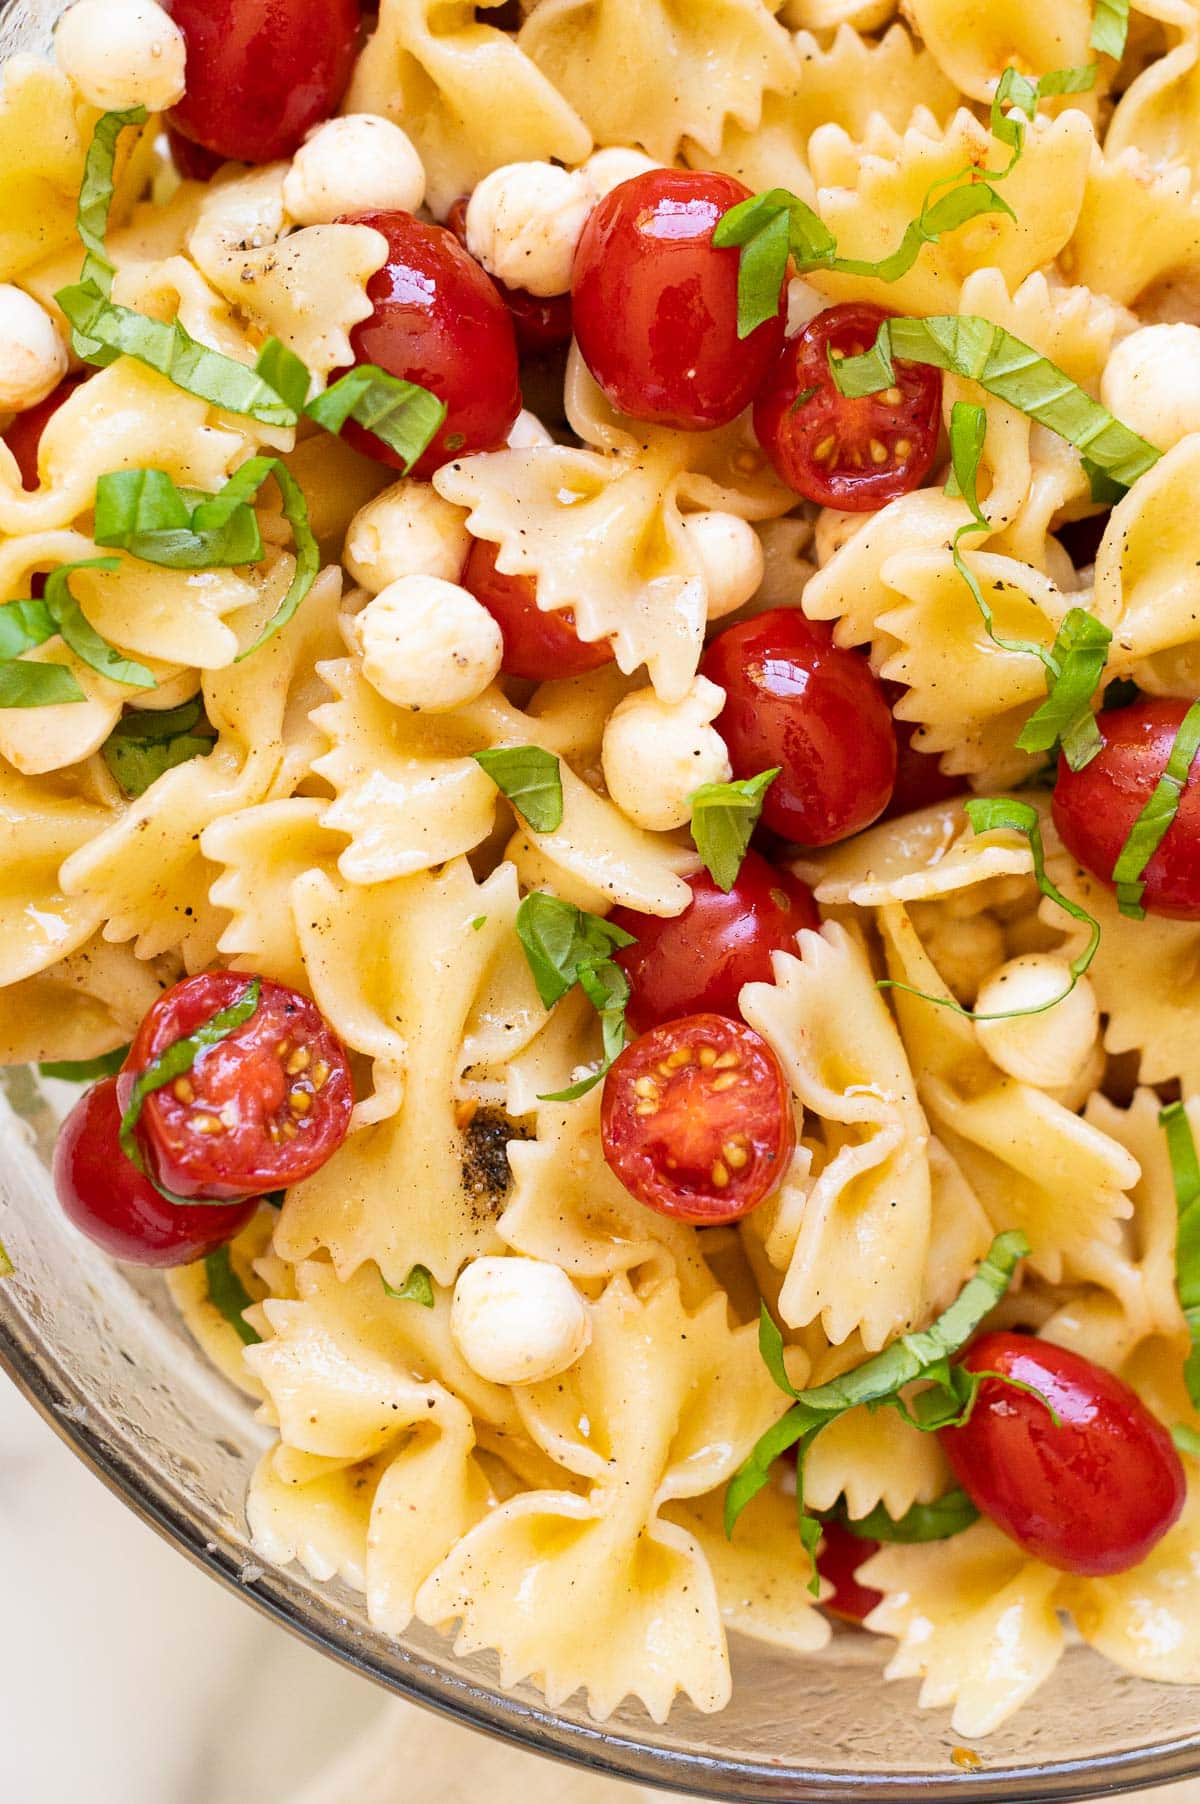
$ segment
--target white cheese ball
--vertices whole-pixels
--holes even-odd
[[[1099,1012],[1094,990],[1086,975],[1065,995],[1072,978],[1067,960],[1052,953],[1028,953],[1009,960],[983,981],[975,1001],[975,1013],[987,1015],[1040,1008],[1057,997],[1062,999],[1044,1012],[976,1023],[980,1041],[993,1062],[1012,1077],[1043,1089],[1062,1089],[1070,1085],[1094,1054],[1099,1034]]]
[[[492,275],[510,287],[547,297],[564,293],[570,288],[574,255],[580,235],[597,197],[585,174],[542,162],[521,162],[494,169],[472,192],[466,214],[467,249]]]
[[[591,1321],[587,1305],[565,1272],[549,1262],[521,1256],[479,1258],[466,1266],[457,1279],[452,1300],[451,1333],[464,1360],[479,1376],[493,1383],[511,1385],[537,1382],[558,1375],[578,1360],[591,1340]]]
[[[348,530],[342,561],[356,582],[373,594],[404,577],[419,574],[439,577],[449,582],[458,580],[471,546],[465,511],[442,499],[430,484],[403,480],[382,491],[355,514]]]
[[[500,628],[484,607],[466,590],[455,583],[425,574],[402,577],[379,593],[354,620],[354,631],[363,657],[363,675],[380,694],[397,705],[415,711],[444,712],[476,699],[498,675],[504,650]]]
[[[763,581],[765,566],[763,546],[755,530],[748,522],[733,514],[715,509],[682,516],[682,526],[703,574],[707,592],[707,616],[709,620],[719,619],[743,606],[755,593]]]
[[[663,166],[635,149],[620,147],[608,147],[592,154],[580,168],[587,178],[597,198],[603,197],[622,184],[644,173]]]
[[[288,217],[302,225],[331,223],[348,214],[355,215],[376,211],[417,211],[425,198],[425,172],[420,156],[406,132],[385,117],[363,113],[334,118],[319,126],[298,150],[284,179],[283,204]]]
[[[66,373],[68,366],[66,345],[49,313],[35,299],[11,284],[0,284],[0,410],[18,412],[35,405],[51,392]]]
[[[79,0],[64,14],[55,31],[54,46],[57,63],[87,103],[104,110],[126,110],[142,104],[151,112],[160,112],[176,104],[185,93],[186,44],[182,31],[169,14],[152,0]]]
[[[1106,364],[1101,383],[1101,399],[1110,412],[1161,450],[1169,449],[1186,435],[1200,430],[1200,327],[1188,323],[1154,324],[1136,330],[1118,344]]]
[[[732,772],[725,744],[711,724],[724,707],[725,691],[699,675],[682,701],[667,704],[649,687],[627,696],[611,714],[602,739],[602,764],[605,783],[612,799],[632,823],[649,830],[666,831],[685,825],[691,817],[691,796],[704,784],[729,781]]]

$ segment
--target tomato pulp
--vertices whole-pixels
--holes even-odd
[[[818,1574],[833,1586],[832,1594],[822,1600],[822,1608],[847,1621],[861,1623],[883,1598],[883,1593],[859,1583],[856,1572],[880,1548],[878,1541],[857,1537],[838,1520],[830,1519],[822,1523],[822,1543],[816,1561]]]
[[[67,375],[41,402],[15,415],[2,435],[17,464],[23,488],[31,492],[39,487],[38,459],[42,435],[51,418],[86,377],[85,373]]]
[[[513,288],[493,276],[496,288],[512,316],[518,349],[527,355],[534,356],[568,344],[572,336],[572,310],[570,293],[548,296],[536,295],[525,289]],[[467,249],[466,216],[469,197],[464,196],[454,203],[447,218],[447,225],[463,247]]]

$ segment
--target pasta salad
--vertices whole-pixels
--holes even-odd
[[[892,1641],[890,1671],[972,1738],[1001,1725],[1056,1666],[1068,1624],[1127,1673],[1200,1683],[1200,573],[1191,503],[1200,479],[1200,15],[1189,0],[1055,0],[1043,7],[875,0],[524,0],[518,5],[342,0],[76,0],[58,23],[52,60],[12,57],[0,93],[0,1053],[80,1085],[53,1168],[65,1216],[116,1258],[159,1267],[197,1344],[277,1434],[246,1500],[260,1556],[361,1590],[382,1633],[425,1622],[601,1720],[630,1697],[661,1722],[679,1692],[710,1712],[730,1698],[729,1632],[818,1658],[837,1618]]]

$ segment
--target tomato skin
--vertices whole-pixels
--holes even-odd
[[[172,127],[167,126],[166,135],[171,157],[179,174],[185,181],[207,182],[224,165],[227,159],[188,138]]]
[[[613,654],[609,641],[583,642],[576,634],[573,609],[542,611],[537,607],[535,579],[526,576],[501,574],[495,566],[499,547],[488,540],[473,541],[460,581],[491,614],[501,628],[504,648],[502,670],[507,674],[540,682],[582,675],[612,661]]]
[[[184,1080],[146,1096],[135,1133],[149,1172],[158,1183],[178,1195],[218,1199],[254,1197],[298,1182],[322,1167],[348,1132],[353,1096],[345,1050],[310,1000],[285,986],[263,979],[258,1007],[250,1019],[200,1054]],[[163,1051],[242,998],[251,979],[245,974],[218,970],[182,980],[155,1002],[143,1020],[118,1079],[119,1102],[126,1108],[134,1081]],[[220,1123],[209,1130],[200,1122]]]
[[[1178,1518],[1187,1495],[1184,1469],[1166,1428],[1150,1414],[1132,1389],[1112,1374],[1074,1352],[1031,1336],[997,1331],[978,1338],[959,1362],[969,1370],[998,1371],[1039,1391],[1062,1419],[1059,1428],[1039,1399],[993,1380],[983,1381],[971,1417],[964,1427],[941,1429],[938,1437],[958,1480],[978,1507],[1026,1551],[1058,1569],[1089,1576],[1108,1576],[1139,1564]]]
[[[663,168],[648,171],[614,188],[592,211],[577,248],[572,289],[575,336],[588,367],[612,405],[632,418],[687,430],[705,430],[728,423],[748,406],[783,343],[783,311],[741,341],[737,338],[738,249],[713,247],[711,235],[723,214],[748,196],[748,190],[731,175]]]
[[[168,8],[187,41],[186,94],[166,117],[174,131],[224,159],[259,165],[294,154],[309,130],[335,113],[350,78],[361,22],[360,0],[169,0]]]
[[[822,1544],[816,1562],[819,1575],[834,1586],[833,1593],[822,1600],[822,1609],[849,1622],[861,1623],[884,1597],[882,1592],[857,1582],[856,1571],[879,1549],[880,1543],[871,1539],[858,1537],[835,1518],[822,1523]]]
[[[615,955],[632,985],[626,1020],[640,1034],[671,1020],[699,1012],[739,1018],[738,996],[745,982],[772,981],[771,956],[774,951],[796,952],[795,934],[802,928],[817,928],[821,921],[809,887],[788,871],[775,868],[753,850],[747,853],[732,889],[725,893],[706,870],[689,879],[693,899],[681,915],[665,920],[622,907],[613,911],[610,922],[635,936],[635,943]]]
[[[2,437],[17,462],[23,488],[28,492],[39,488],[38,458],[42,435],[51,418],[82,382],[87,379],[86,372],[67,376],[39,403],[15,415]]]
[[[839,394],[828,365],[830,349],[849,355],[869,349],[887,312],[868,304],[854,301],[822,310],[786,343],[761,385],[754,407],[754,430],[781,480],[796,493],[817,504],[855,512],[869,512],[918,487],[931,469],[937,447],[941,414],[942,374],[929,366],[895,361],[897,402],[890,404],[880,395],[852,399]],[[872,448],[880,447],[889,455],[877,461]]]
[[[1054,823],[1069,853],[1091,873],[1112,888],[1112,872],[1128,834],[1162,774],[1188,706],[1183,700],[1143,698],[1125,707],[1101,712],[1096,721],[1105,747],[1081,771],[1073,771],[1061,756],[1052,806]],[[1147,912],[1179,919],[1200,920],[1200,761],[1192,765],[1175,817],[1142,875],[1146,885],[1142,900]]]
[[[893,723],[897,747],[897,771],[891,799],[881,818],[886,821],[923,809],[966,792],[968,786],[964,777],[946,775],[941,771],[938,756],[920,751],[911,743],[918,724],[898,719],[893,712]],[[908,692],[903,685],[883,680],[884,693],[893,709],[899,697]]]
[[[637,1200],[659,1213],[701,1226],[738,1220],[758,1205],[782,1180],[795,1147],[795,1130],[788,1084],[772,1049],[748,1026],[714,1014],[698,1014],[660,1026],[626,1046],[605,1077],[601,1116],[602,1145],[609,1167]]]
[[[701,665],[703,675],[726,690],[726,705],[714,725],[726,743],[735,779],[745,779],[777,765],[781,772],[767,790],[761,819],[765,826],[792,843],[810,846],[831,845],[860,831],[880,816],[891,797],[897,769],[897,745],[892,719],[881,685],[860,652],[836,647],[826,623],[809,621],[799,610],[779,607],[727,629],[710,642]]]
[[[255,1212],[255,1202],[218,1206],[180,1206],[167,1201],[124,1155],[117,1140],[121,1113],[117,1098],[117,1078],[101,1080],[81,1097],[61,1127],[54,1154],[53,1177],[60,1206],[75,1226],[114,1258],[144,1266],[170,1267],[189,1263],[212,1252],[236,1235]]]
[[[535,356],[568,344],[572,336],[572,310],[570,293],[550,296],[538,296],[525,289],[513,288],[493,277],[493,281],[512,316],[518,350],[526,355]],[[446,224],[469,254],[466,231],[466,215],[469,197],[463,195],[451,208]]]
[[[425,480],[453,457],[502,446],[521,406],[517,352],[511,317],[490,277],[445,228],[423,223],[407,212],[395,211],[360,214],[349,221],[381,231],[389,243],[389,261],[369,279],[366,292],[375,307],[371,317],[355,326],[349,337],[357,364],[375,364],[391,374],[426,387],[447,404],[447,417],[411,473]],[[371,432],[348,420],[342,434],[357,450],[393,468],[403,468],[402,459]]]

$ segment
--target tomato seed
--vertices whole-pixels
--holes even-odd
[[[699,1061],[702,1067],[707,1068],[713,1067],[716,1063],[718,1054],[713,1047],[702,1047],[699,1053]]]
[[[314,1090],[318,1091],[325,1085],[330,1073],[330,1066],[323,1060],[319,1060],[312,1070],[312,1082]]]
[[[289,1094],[289,1105],[293,1113],[301,1116],[308,1113],[311,1107],[312,1100],[310,1095],[302,1089],[294,1088]]]
[[[718,1159],[712,1166],[710,1175],[713,1185],[718,1188],[724,1188],[729,1184],[730,1174],[726,1165]]]
[[[897,407],[901,404],[902,399],[901,390],[894,386],[883,391],[881,399],[886,406]]]
[[[880,440],[872,438],[869,445],[872,461],[878,465],[885,463],[888,457],[887,449]]]
[[[306,1047],[298,1047],[287,1061],[285,1068],[288,1075],[297,1075],[305,1071],[310,1063],[310,1053]]]
[[[837,448],[837,442],[835,436],[830,433],[815,446],[812,455],[817,462],[824,463],[831,461]]]
[[[222,1122],[213,1114],[198,1114],[189,1118],[188,1126],[192,1132],[204,1135],[214,1135],[223,1131]]]
[[[174,1083],[172,1087],[173,1093],[177,1100],[185,1104],[191,1104],[195,1099],[195,1094],[193,1086],[187,1077],[181,1075]]]

